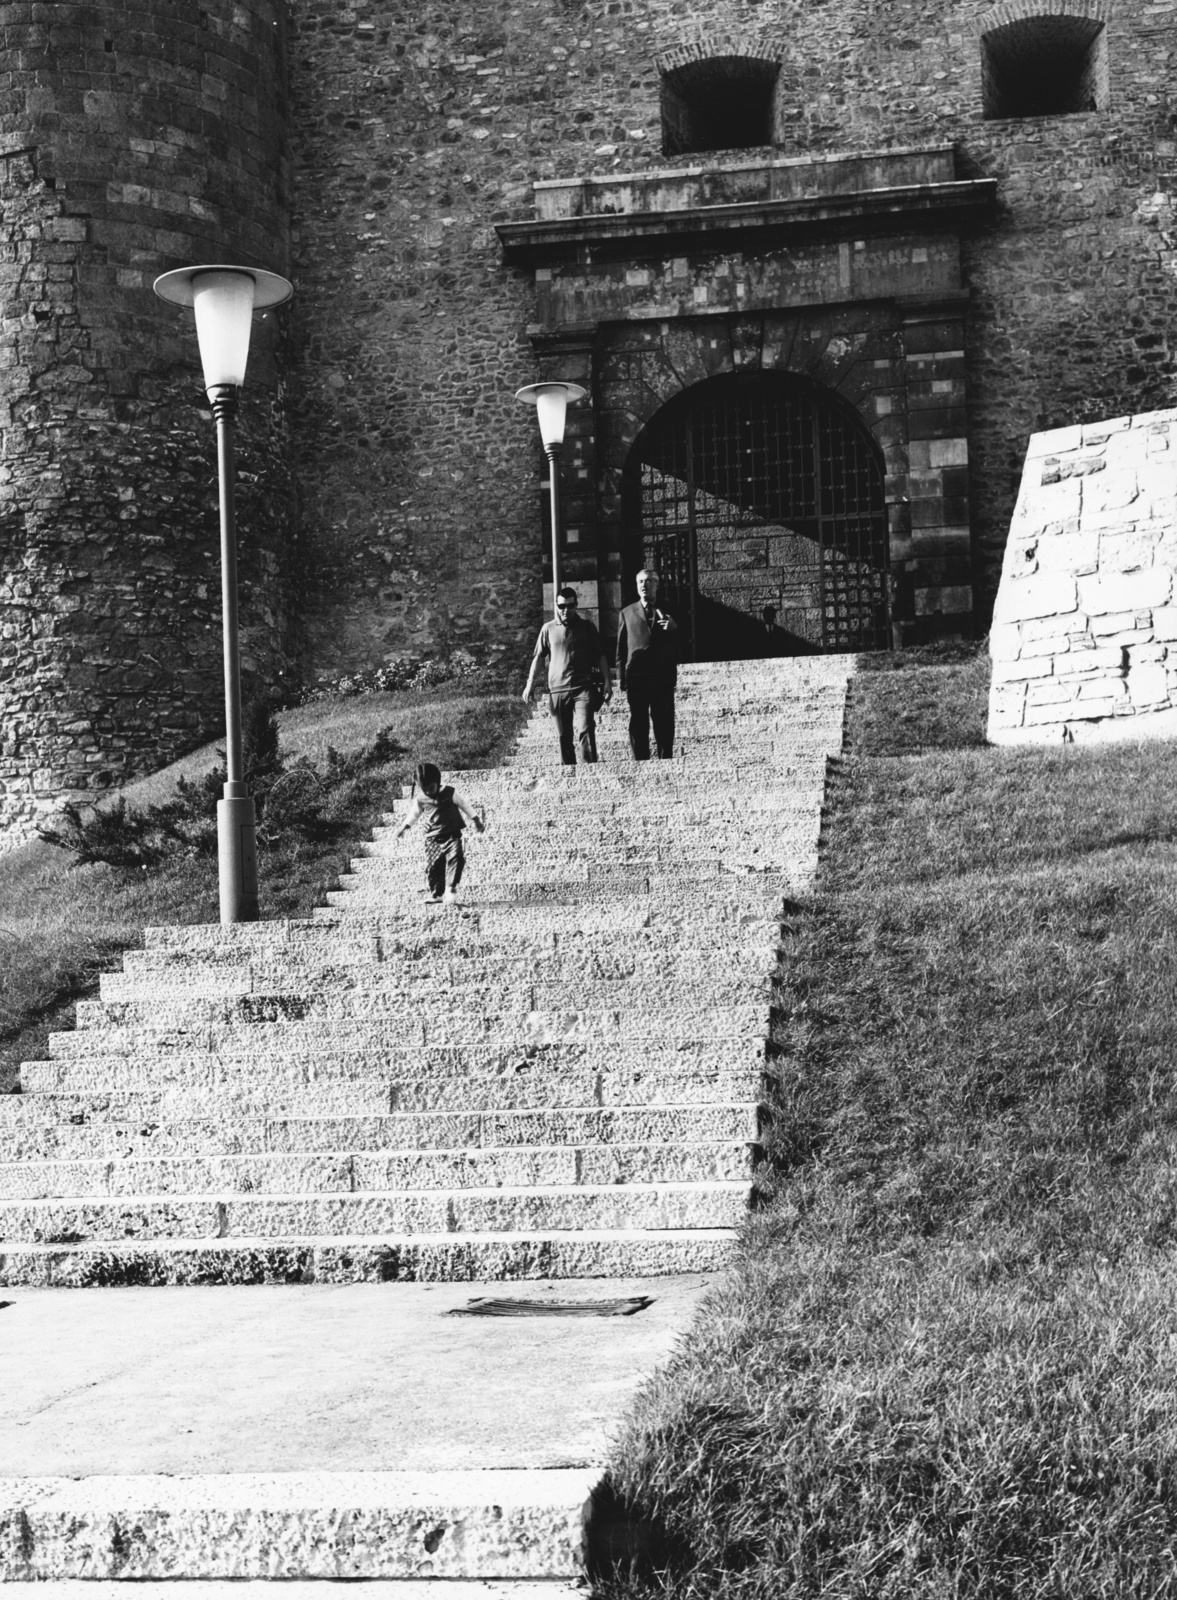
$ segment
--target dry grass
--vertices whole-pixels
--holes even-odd
[[[662,1533],[660,1580],[619,1582],[617,1592],[783,1600],[939,1597],[1156,1597],[1177,1593],[1177,1273],[1171,1259],[1177,1232],[1177,1073],[1172,1018],[1177,982],[1177,858],[1173,840],[1177,753],[1170,745],[1049,753],[983,749],[984,662],[904,663],[857,679],[848,753],[834,790],[819,892],[784,924],[762,1207],[748,1222],[739,1265],[709,1301],[688,1346],[643,1395],[614,1459],[616,1492]],[[896,707],[925,708],[915,720],[896,720]]]

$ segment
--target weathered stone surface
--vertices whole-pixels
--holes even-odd
[[[19,26],[9,22],[0,108],[7,141],[0,161],[0,365],[6,376],[0,423],[0,850],[19,840],[69,796],[87,803],[216,735],[221,723],[215,436],[199,382],[191,318],[164,307],[151,293],[152,278],[169,267],[212,258],[289,271],[282,7],[269,0],[234,0],[182,18],[166,0],[146,0],[132,12],[119,3],[49,8],[26,49]],[[247,676],[281,680],[291,603],[289,435],[279,396],[273,317],[257,327],[238,441],[243,665]]]
[[[1177,664],[1169,620],[1177,570],[1177,521],[1151,521],[1153,507],[1172,503],[1177,495],[1177,453],[1155,448],[1177,433],[1177,412],[1165,411],[1119,418],[1099,441],[1099,474],[1092,473],[1088,430],[1067,429],[1033,439],[1028,454],[1006,555],[991,644],[993,667],[988,734],[991,742],[1015,744],[1171,736],[1177,704]],[[1064,481],[1073,501],[1073,517],[1065,527],[1057,523],[1054,499]]]
[[[588,831],[608,814],[612,847],[638,853],[610,882],[593,881],[600,856],[562,882],[562,900],[425,908],[418,899],[421,864],[365,857],[338,909],[292,923],[152,931],[146,949],[106,982],[101,1000],[80,1004],[76,1031],[51,1038],[51,1060],[23,1068],[23,1093],[0,1100],[0,1282],[52,1284],[336,1282],[667,1272],[714,1266],[728,1250],[748,1199],[762,1075],[772,1069],[767,1042],[770,974],[784,884],[806,884],[813,873],[826,758],[840,742],[848,661],[738,665],[729,676],[754,692],[725,701],[724,669],[683,669],[684,690],[715,711],[726,761],[689,770],[674,763],[620,766],[623,722],[601,727],[609,770],[591,770],[576,791]],[[690,841],[706,834],[716,773],[736,770],[750,748],[781,739],[796,757],[785,770],[759,767],[758,790],[792,801],[746,822],[752,835],[771,822],[795,852],[792,872],[720,872],[721,863],[691,864]],[[535,866],[526,834],[560,817],[570,782],[556,767],[516,768],[503,775],[520,805],[511,827],[471,839],[471,882],[481,870],[501,897]],[[554,850],[539,880],[562,864]]]
[[[594,1469],[537,1472],[363,1473],[305,1473],[62,1479],[0,1479],[0,1580],[138,1580],[175,1578],[298,1579],[573,1576],[581,1569],[582,1511],[598,1475]]]

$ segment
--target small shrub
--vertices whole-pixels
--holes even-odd
[[[254,702],[243,717],[243,764],[245,781],[254,799],[261,841],[270,845],[287,836],[294,841],[329,842],[348,827],[362,780],[407,753],[385,726],[370,745],[344,755],[329,746],[322,770],[304,756],[287,767],[281,753],[273,708],[264,702]],[[63,807],[61,827],[40,829],[41,838],[72,853],[71,867],[101,863],[128,870],[157,869],[170,855],[213,856],[217,848],[216,805],[222,797],[227,768],[220,764],[198,780],[178,779],[174,798],[141,811],[132,810],[121,795],[110,805],[84,811],[74,803]]]
[[[167,834],[148,813],[131,810],[121,794],[109,807],[92,809],[84,814],[79,804],[67,803],[60,809],[60,823],[56,827],[42,826],[37,830],[44,841],[71,852],[73,867],[103,863],[130,870],[143,870],[157,867],[168,853]]]
[[[362,672],[346,674],[331,682],[317,685],[304,691],[299,699],[299,704],[310,704],[325,698],[337,696],[347,697],[427,688],[463,679],[478,679],[484,671],[475,660],[464,652],[456,652],[447,658],[422,658],[416,655],[407,655]]]

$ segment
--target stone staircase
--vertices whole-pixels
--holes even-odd
[[[806,887],[814,869],[827,757],[839,749],[851,657],[698,665],[681,673],[676,760],[636,765],[627,757],[624,705],[602,716],[597,767],[561,769],[552,724],[541,702],[507,767],[445,776],[487,813],[487,833],[471,837],[461,905],[426,904],[420,838],[391,839],[397,807],[322,909],[305,921],[151,929],[94,1001],[79,1004],[76,1031],[52,1036],[49,1060],[24,1064],[21,1095],[0,1097],[0,1285],[219,1284],[656,1275],[708,1269],[724,1261],[747,1203],[776,932],[782,896]]]

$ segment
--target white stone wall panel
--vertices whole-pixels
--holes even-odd
[[[1173,736],[1177,723],[1177,454],[1177,409],[1053,430],[1031,438],[1007,547],[990,640],[993,667],[989,727],[990,742],[1006,744]]]

